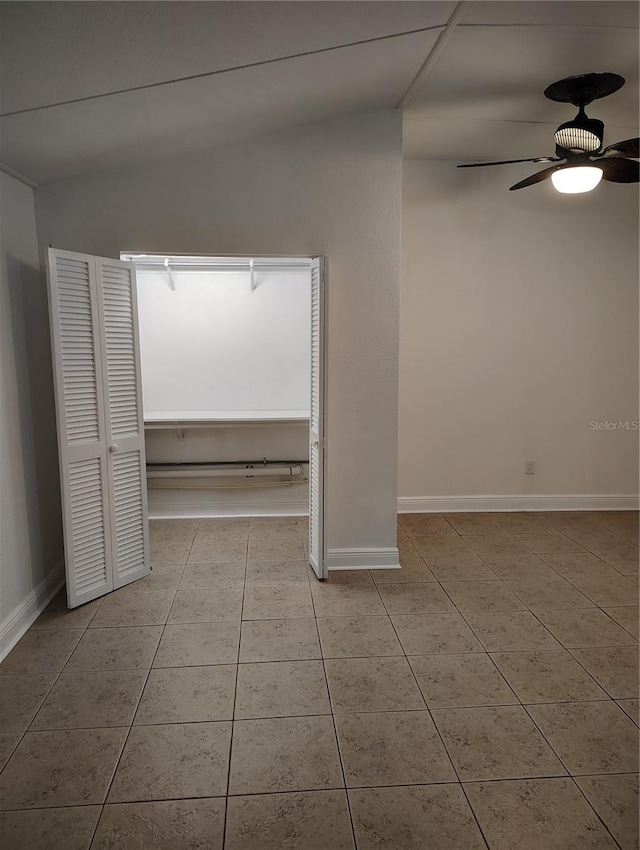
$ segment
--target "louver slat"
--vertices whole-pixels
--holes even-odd
[[[103,486],[101,462],[99,458],[93,458],[88,460],[69,463],[69,495],[73,549],[74,574],[76,593],[80,594],[90,592],[106,584],[107,578],[107,562],[105,544],[105,520],[103,508]]]
[[[143,478],[139,451],[133,451],[114,456],[112,477],[113,503],[114,550],[116,559],[118,576],[117,584],[121,584],[128,574],[139,571],[145,562],[144,511],[142,494]]]
[[[319,454],[317,449],[313,445],[310,447],[309,468],[309,538],[310,552],[316,558],[319,551],[319,505],[318,500],[319,480],[318,476],[319,468]]]
[[[135,277],[131,266],[121,263],[97,259],[104,327],[104,348],[106,363],[106,375],[107,425],[111,449],[108,462],[109,478],[114,587],[120,587],[147,574],[149,570],[144,443],[137,339]]]
[[[62,385],[60,394],[66,422],[65,436],[68,445],[73,446],[98,441],[100,435],[97,393],[96,368],[89,264],[88,260],[57,257],[55,264],[58,306],[58,325],[62,379]]]
[[[111,422],[111,438],[116,439],[126,436],[133,436],[139,433],[139,404],[137,387],[133,291],[133,283],[130,269],[123,267],[112,267],[102,266],[102,286],[107,366],[108,396]]]
[[[321,261],[315,260],[312,265],[311,274],[311,386],[310,409],[309,485],[309,560],[318,577],[324,577],[325,571],[323,554],[324,544],[322,537],[323,531],[323,506],[322,502],[323,482],[323,412],[322,407],[323,379],[322,346],[323,298]]]

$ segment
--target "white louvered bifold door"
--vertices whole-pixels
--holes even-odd
[[[109,509],[107,479],[107,438],[105,421],[98,305],[94,257],[50,249],[48,266],[50,317],[57,416],[59,457],[63,514],[67,595],[69,607],[74,607],[113,590],[111,562]]]
[[[320,579],[326,578],[324,530],[324,467],[325,445],[324,410],[325,382],[326,292],[326,258],[313,258],[311,270],[311,389],[310,412],[309,479],[309,559],[311,567]]]
[[[149,573],[150,567],[149,553],[144,435],[135,274],[132,263],[96,257],[97,287],[101,310],[107,443],[107,466],[114,590]]]
[[[49,248],[48,274],[50,311],[64,531],[67,601],[73,608],[149,573],[149,556],[145,466],[135,280],[132,264]]]

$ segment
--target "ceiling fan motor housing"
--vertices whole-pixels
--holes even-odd
[[[593,153],[601,148],[604,136],[604,125],[602,121],[588,118],[581,107],[576,118],[559,126],[554,135],[555,142],[560,147],[566,150]]]

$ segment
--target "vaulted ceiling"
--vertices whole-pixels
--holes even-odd
[[[546,101],[542,93],[548,83],[565,76],[592,71],[614,71],[628,78],[622,91],[592,105],[588,113],[605,121],[607,142],[638,134],[638,5],[634,2],[366,2],[269,2],[184,2],[0,2],[0,159],[7,166],[37,183],[197,149],[334,117],[403,105],[405,124],[405,157],[469,160],[551,154],[554,127],[573,116],[573,107]]]

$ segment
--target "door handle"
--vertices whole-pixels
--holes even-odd
[[[113,443],[109,445],[109,452],[113,454],[114,452],[115,454],[118,450],[118,445],[114,443]]]

